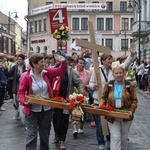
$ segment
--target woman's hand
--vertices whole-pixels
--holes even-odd
[[[31,106],[32,104],[32,100],[28,99],[28,101],[25,101],[24,104],[26,106]]]

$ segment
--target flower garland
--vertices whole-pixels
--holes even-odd
[[[59,41],[61,45],[64,45],[67,40],[70,40],[69,32],[69,28],[67,26],[63,26],[63,24],[61,27],[55,30],[53,34],[53,38],[54,38],[58,41]]]

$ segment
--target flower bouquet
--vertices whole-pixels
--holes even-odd
[[[65,46],[66,41],[70,40],[69,32],[69,28],[66,26],[61,26],[61,27],[55,30],[53,34],[53,38],[54,38],[58,41],[60,42],[61,48],[64,44]]]
[[[82,107],[83,109],[83,103],[86,103],[88,100],[88,98],[82,94],[81,93],[77,93],[73,92],[75,93],[69,95],[70,102],[69,109],[73,110],[72,111],[71,115],[71,119],[77,121],[83,121],[84,119],[84,113]]]

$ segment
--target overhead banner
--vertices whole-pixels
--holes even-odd
[[[50,9],[49,11],[50,23],[51,33],[55,32],[54,31],[62,26],[68,26],[67,12],[66,8],[58,8],[56,9]]]
[[[60,3],[56,4],[51,4],[40,7],[35,8],[31,10],[31,14],[33,15],[36,14],[46,12],[50,9],[61,8],[65,8],[69,11],[73,11],[84,10],[106,10],[106,3],[79,3],[81,4],[77,3],[69,3],[63,4]]]

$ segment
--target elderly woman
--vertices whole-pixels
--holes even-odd
[[[26,150],[30,150],[32,149],[36,150],[37,144],[37,131],[39,131],[40,141],[40,150],[49,150],[49,137],[50,133],[53,110],[51,107],[34,104],[33,105],[31,99],[27,102],[25,102],[25,96],[26,94],[39,96],[43,96],[47,98],[49,98],[53,97],[53,93],[52,91],[51,84],[50,84],[53,78],[57,76],[61,76],[65,73],[67,66],[67,65],[64,58],[56,58],[59,59],[61,63],[62,62],[59,68],[47,68],[47,70],[44,70],[45,64],[44,57],[40,54],[33,54],[29,59],[29,63],[31,67],[27,72],[24,77],[20,82],[20,85],[18,93],[20,100],[21,105],[24,105],[24,112],[26,116],[26,123],[27,127],[26,134],[27,134],[26,139]]]
[[[127,91],[126,81],[124,80],[125,72],[124,68],[120,66],[115,66],[117,67],[114,67],[112,71],[113,71],[114,82],[112,87],[109,91],[109,82],[105,84],[105,85],[102,96],[100,100],[100,106],[103,104],[108,104],[116,109],[125,110],[123,109],[130,111],[132,116],[130,120],[118,119],[120,118],[106,117],[106,118],[108,122],[109,129],[111,137],[111,142],[110,149],[113,150],[119,150],[124,149],[122,150],[127,150],[127,142],[129,130],[133,119],[133,114],[135,111],[137,107],[137,102],[138,102],[134,85],[130,81],[130,93],[128,89]]]

